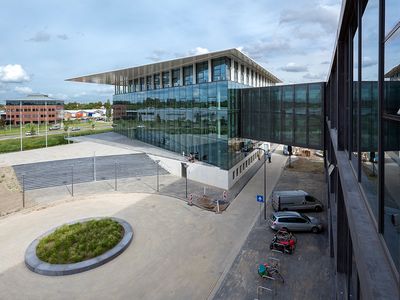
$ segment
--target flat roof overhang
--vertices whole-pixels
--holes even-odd
[[[186,66],[191,64],[225,56],[240,61],[249,65],[258,72],[270,80],[275,83],[281,83],[282,81],[253,60],[235,48],[231,49],[192,56],[180,58],[154,63],[133,67],[94,74],[77,77],[66,79],[66,81],[73,81],[77,82],[90,83],[114,85],[126,78],[131,79],[148,76],[148,75]]]

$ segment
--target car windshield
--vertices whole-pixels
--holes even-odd
[[[310,222],[310,220],[308,216],[303,214],[300,214],[303,218]]]

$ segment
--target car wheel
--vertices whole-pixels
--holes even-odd
[[[273,248],[273,244],[271,242],[270,247],[271,251]]]
[[[318,233],[319,231],[318,227],[313,227],[311,231],[314,233]]]
[[[321,212],[322,211],[322,207],[320,206],[316,206],[315,209],[316,212]]]

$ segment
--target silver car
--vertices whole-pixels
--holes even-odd
[[[269,220],[269,225],[273,230],[286,229],[290,231],[310,231],[314,233],[318,233],[318,232],[322,231],[323,227],[321,222],[316,218],[307,215],[292,211],[286,211],[282,212],[276,212],[272,214]]]

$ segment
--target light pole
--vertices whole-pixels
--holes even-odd
[[[160,160],[155,160],[155,161],[157,165],[157,192],[159,192],[159,164]]]
[[[187,175],[188,170],[187,172],[189,165],[186,163],[182,163],[182,165],[185,169],[185,173],[186,185],[185,183],[186,187],[186,191],[185,196],[186,194],[186,199],[188,198],[188,194],[187,183],[187,177],[188,173]]]
[[[266,198],[267,194],[266,192],[267,188],[266,175],[266,158],[267,160],[266,154],[266,150],[262,148],[254,148],[257,150],[262,150],[264,153],[264,220],[268,219],[267,218],[266,204],[267,200]]]

